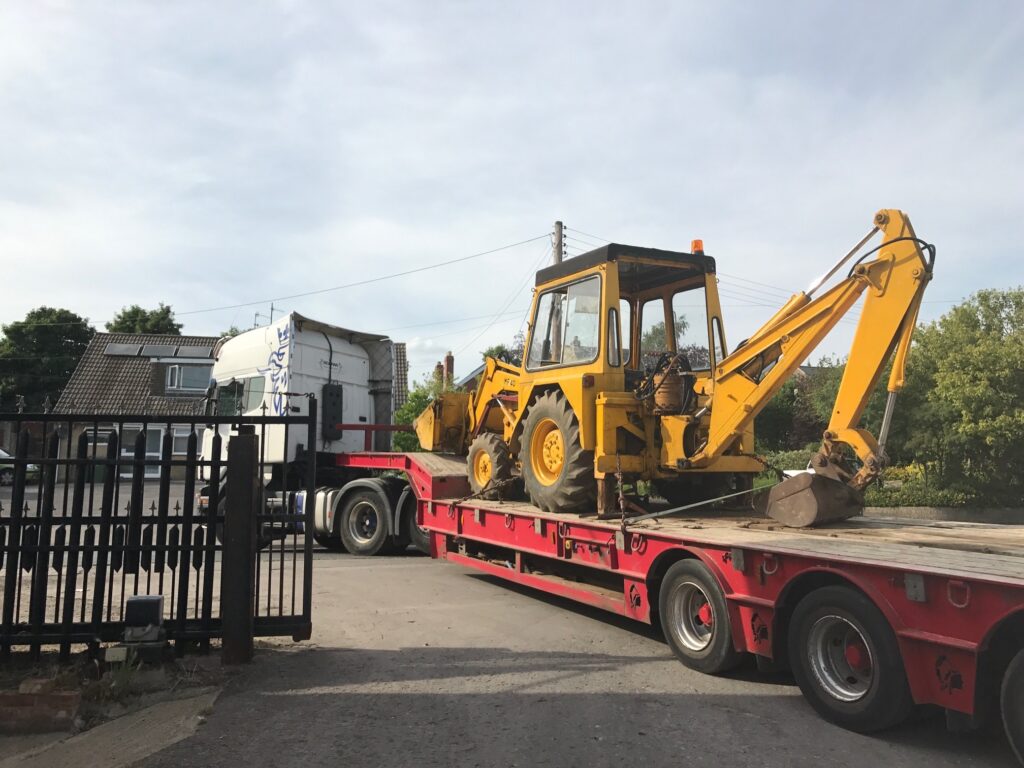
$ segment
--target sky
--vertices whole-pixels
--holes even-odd
[[[889,206],[909,212],[919,237],[937,244],[938,258],[921,319],[932,320],[977,289],[1024,285],[1024,3],[1008,2],[491,2],[43,2],[0,2],[0,323],[15,321],[37,305],[67,307],[101,328],[123,305],[170,303],[188,334],[211,334],[265,320],[271,306],[407,342],[414,380],[452,349],[459,375],[475,368],[485,347],[510,340],[523,327],[535,270],[550,259],[548,235],[556,218],[567,223],[570,256],[609,240],[682,251],[698,236],[718,264],[728,339],[748,337],[794,291],[804,288],[869,229],[875,210]],[[337,290],[326,290],[522,243],[528,243],[434,269]],[[852,336],[853,320],[841,324],[819,352],[843,356]]]

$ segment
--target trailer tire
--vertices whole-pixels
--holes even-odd
[[[594,508],[596,500],[596,487],[593,454],[581,448],[579,422],[561,391],[550,391],[542,394],[534,401],[525,417],[521,446],[522,474],[526,490],[533,504],[548,512],[568,512]]]
[[[389,543],[388,514],[380,495],[372,490],[355,490],[344,500],[339,521],[340,538],[345,548],[353,555],[371,556],[379,554],[386,550]]]
[[[420,527],[417,523],[416,518],[416,509],[411,509],[404,519],[408,538],[415,549],[428,555],[431,555],[431,537],[429,531]]]
[[[685,666],[706,674],[719,674],[735,668],[744,657],[734,649],[730,619],[725,597],[714,575],[704,564],[696,560],[687,559],[675,563],[666,572],[659,593],[659,615],[665,638],[674,653]]]
[[[1020,650],[1011,662],[1004,675],[1001,688],[1000,702],[1005,733],[1011,746],[1019,761],[1024,765],[1024,650]]]
[[[895,633],[878,607],[860,592],[846,586],[828,586],[810,593],[796,606],[789,626],[788,647],[793,674],[805,698],[824,719],[852,731],[864,733],[882,730],[900,724],[912,713],[914,706]]]

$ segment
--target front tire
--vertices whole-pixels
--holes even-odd
[[[830,586],[813,591],[797,605],[790,624],[788,643],[793,674],[804,696],[823,718],[849,730],[864,733],[890,728],[902,722],[911,714],[914,706],[895,633],[878,607],[860,592],[844,586]]]
[[[484,433],[477,436],[471,443],[467,456],[468,478],[472,493],[484,499],[495,500],[502,497],[512,475],[513,463],[506,444],[496,433]]]
[[[1000,701],[1005,732],[1012,748],[1020,762],[1024,765],[1024,650],[1020,650],[1011,662],[1003,678]]]
[[[14,479],[14,470],[10,468],[6,468],[0,471],[0,486],[8,486],[13,485]]]
[[[692,669],[707,674],[719,674],[735,668],[742,660],[742,654],[736,651],[733,644],[731,624],[725,597],[712,572],[702,563],[696,560],[681,560],[668,569],[659,592],[659,610],[661,625],[666,641],[683,664]]]
[[[582,450],[578,420],[561,391],[549,391],[539,396],[531,406],[525,418],[521,446],[522,474],[526,490],[533,504],[548,512],[569,512],[593,509],[596,503],[596,485],[592,452]]]
[[[339,522],[339,531],[341,540],[347,550],[353,555],[371,556],[381,553],[387,547],[389,536],[385,505],[378,494],[373,491],[365,490],[353,492],[344,502]]]

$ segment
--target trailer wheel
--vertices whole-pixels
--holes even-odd
[[[659,613],[664,636],[677,657],[688,667],[707,674],[718,674],[734,668],[742,659],[742,655],[735,650],[726,600],[714,576],[706,566],[695,560],[681,560],[668,569],[659,592]]]
[[[430,533],[426,529],[422,528],[417,524],[416,517],[416,512],[413,508],[409,513],[405,515],[405,522],[407,535],[413,547],[427,555],[431,554]]]
[[[387,517],[387,512],[379,495],[371,490],[360,490],[352,493],[344,502],[339,521],[339,530],[341,541],[349,552],[356,555],[372,556],[380,553],[385,549],[389,539]]]
[[[468,477],[471,491],[482,498],[492,500],[501,498],[504,494],[505,486],[512,475],[513,464],[508,447],[498,434],[484,433],[479,435],[472,441],[467,455]]]
[[[525,419],[521,443],[522,473],[526,489],[533,504],[548,512],[569,511],[592,508],[596,499],[596,485],[592,453],[581,449],[579,424],[564,395],[559,391],[551,391],[540,395],[530,407]]]
[[[1005,732],[1010,743],[1019,761],[1024,765],[1024,650],[1021,650],[1011,662],[1003,678],[1000,701]]]
[[[867,597],[849,587],[831,586],[813,591],[796,606],[789,628],[790,660],[794,676],[804,696],[823,718],[850,730],[865,733],[896,726],[910,715],[914,706],[895,634],[883,614]]]

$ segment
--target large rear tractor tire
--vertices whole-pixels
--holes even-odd
[[[565,512],[595,509],[596,500],[593,453],[581,449],[579,423],[561,391],[542,393],[531,406],[525,418],[521,446],[522,474],[526,490],[533,504],[548,512]]]
[[[828,586],[812,592],[797,605],[790,622],[788,643],[793,674],[804,696],[819,714],[827,720],[850,730],[865,733],[892,727],[904,721],[912,713],[914,706],[895,633],[878,607],[860,592],[845,586]]]
[[[1024,765],[1024,650],[1020,650],[1011,662],[1004,676],[1001,688],[1001,708],[1005,731],[1008,739],[1019,761]]]
[[[686,559],[673,564],[666,573],[659,592],[659,614],[664,636],[674,653],[685,666],[706,674],[719,674],[735,668],[743,659],[743,655],[734,649],[731,624],[725,597],[712,572],[701,561]]]
[[[480,498],[492,500],[502,498],[505,494],[512,476],[513,465],[508,447],[498,434],[484,433],[477,436],[470,445],[467,458],[468,477],[471,491]]]

